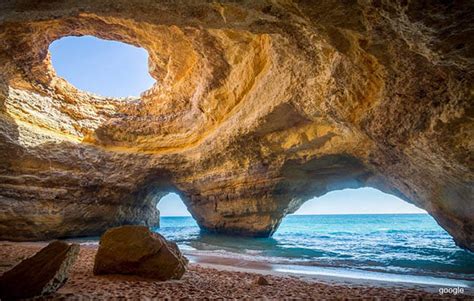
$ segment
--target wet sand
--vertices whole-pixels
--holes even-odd
[[[66,284],[54,294],[45,298],[52,300],[132,300],[177,299],[187,298],[194,299],[269,299],[273,300],[287,299],[374,300],[472,300],[472,295],[440,295],[436,292],[430,292],[429,288],[411,288],[405,285],[394,285],[389,283],[367,282],[363,284],[353,281],[339,281],[322,277],[321,281],[295,276],[290,276],[265,270],[263,266],[231,266],[229,262],[209,263],[205,258],[200,262],[196,260],[188,266],[188,270],[181,280],[177,280],[162,282],[150,280],[134,276],[111,275],[107,276],[94,276],[92,270],[97,246],[81,246],[81,251],[68,280]],[[9,269],[22,260],[32,255],[47,243],[21,243],[1,242],[0,247],[0,274]],[[257,279],[263,274],[271,285],[257,285]]]

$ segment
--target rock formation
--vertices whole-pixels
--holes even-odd
[[[55,292],[65,283],[68,278],[69,272],[75,261],[79,252],[79,245],[75,244],[70,245],[61,241],[53,241],[33,256],[21,262],[13,268],[3,274],[0,278],[0,297],[4,300],[23,298],[27,298],[49,294]]]
[[[470,2],[376,1],[158,1],[152,0],[54,1],[5,1],[0,2],[0,224],[0,239],[29,240],[57,237],[100,234],[109,227],[126,224],[154,225],[159,222],[155,204],[168,192],[177,192],[201,227],[212,231],[259,236],[271,235],[285,215],[295,210],[308,199],[338,189],[370,186],[395,195],[428,211],[453,237],[459,246],[474,250],[473,154],[473,104],[474,4]],[[149,54],[149,70],[157,83],[137,99],[107,99],[79,91],[54,73],[47,48],[53,40],[70,35],[91,35],[143,47]]]
[[[94,275],[107,274],[126,274],[161,280],[180,279],[186,270],[188,260],[184,257],[175,243],[167,241],[164,237],[157,233],[153,233],[146,226],[123,226],[107,230],[100,240],[99,248],[95,258],[94,269]]]

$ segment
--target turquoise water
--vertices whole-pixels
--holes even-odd
[[[456,247],[451,237],[427,214],[374,214],[370,215],[291,215],[285,218],[278,230],[271,238],[248,238],[202,233],[192,217],[161,217],[161,227],[154,230],[169,239],[176,241],[185,253],[239,258],[246,260],[255,260],[278,264],[287,264],[303,266],[307,270],[325,268],[339,268],[361,272],[365,271],[389,273],[401,275],[418,275],[467,280],[474,281],[474,253],[468,252]]]

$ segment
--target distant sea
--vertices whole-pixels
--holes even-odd
[[[406,279],[424,279],[435,284],[449,284],[466,283],[471,288],[474,282],[474,254],[457,247],[450,236],[428,214],[366,214],[364,215],[291,215],[286,217],[272,238],[250,238],[219,235],[202,232],[192,217],[161,217],[161,225],[155,231],[176,242],[186,254],[218,256],[235,258],[243,260],[265,262],[306,273],[348,276],[357,278]]]

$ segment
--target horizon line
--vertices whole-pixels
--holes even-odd
[[[385,213],[327,213],[307,214],[288,214],[287,216],[291,215],[292,216],[311,216],[316,215],[314,216],[329,215],[395,215],[393,214],[400,215],[421,214],[423,214],[429,215],[429,213],[427,212],[401,212],[403,213],[397,212],[392,213],[388,212],[383,212]],[[192,217],[192,215],[160,215],[160,217]]]

